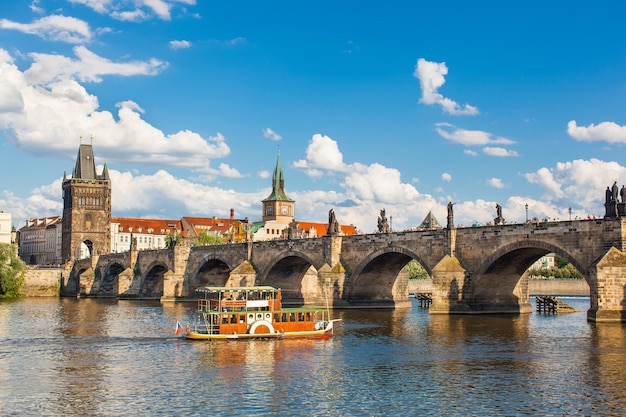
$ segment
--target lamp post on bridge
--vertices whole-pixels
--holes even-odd
[[[572,218],[572,208],[570,207],[568,208],[569,214],[569,219],[571,222]]]
[[[525,206],[526,218],[526,223],[528,223],[528,205],[526,202]]]

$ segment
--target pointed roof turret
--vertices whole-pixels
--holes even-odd
[[[280,160],[280,154],[278,154],[276,166],[273,174],[272,185],[272,193],[268,197],[263,200],[263,202],[270,201],[280,201],[295,202],[291,199],[286,195],[284,188],[284,172]]]
[[[105,163],[102,175],[97,175],[93,149],[91,144],[81,144],[79,149],[75,167],[72,174],[72,178],[76,179],[95,180],[110,180],[109,176],[108,169]]]
[[[106,180],[110,180],[110,178],[108,168],[106,163],[105,162],[102,175],[102,179]]]
[[[442,227],[430,210],[429,212],[422,222],[419,227],[421,229],[437,229],[442,228]]]

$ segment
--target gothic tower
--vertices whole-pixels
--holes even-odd
[[[74,170],[71,178],[67,178],[65,173],[62,184],[64,205],[62,225],[62,259],[63,263],[82,258],[81,253],[85,256],[110,253],[111,243],[110,225],[111,217],[111,182],[106,164],[101,175],[97,175],[92,145],[81,144],[79,150]]]
[[[289,198],[286,194],[284,188],[284,173],[280,161],[280,155],[279,153],[276,165],[273,175],[272,184],[272,193],[262,201],[263,205],[263,221],[268,221],[273,220],[279,223],[289,224],[294,219],[294,209],[295,201]]]

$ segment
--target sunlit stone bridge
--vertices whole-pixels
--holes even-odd
[[[402,268],[414,258],[428,271],[433,281],[431,314],[526,313],[531,313],[526,270],[544,254],[553,252],[567,259],[581,272],[590,287],[590,309],[587,316],[590,321],[626,321],[626,284],[625,221],[620,218],[600,219],[518,224],[451,229],[446,229],[256,242],[198,247],[175,246],[168,249],[101,255],[75,262],[71,275],[64,279],[63,295],[176,300],[191,299],[197,287],[209,285],[270,285],[281,288],[286,299],[293,304],[320,304],[329,301],[334,307],[395,308],[408,306],[408,275]]]

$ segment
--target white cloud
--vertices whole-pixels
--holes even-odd
[[[93,38],[88,23],[77,18],[60,15],[51,15],[39,19],[31,23],[25,24],[11,21],[7,19],[0,19],[0,28],[16,30],[24,33],[36,35],[43,39],[48,40],[79,44],[88,42]]]
[[[445,76],[449,72],[445,62],[440,63],[427,61],[421,57],[417,62],[413,76],[419,79],[422,91],[422,95],[420,102],[428,105],[439,104],[443,109],[443,111],[453,115],[476,115],[480,113],[477,108],[468,104],[461,106],[454,101],[441,95],[438,90],[445,82]]]
[[[28,54],[34,61],[30,68],[26,70],[24,74],[29,84],[48,84],[59,80],[74,79],[83,82],[101,82],[104,75],[134,76],[139,75],[155,75],[161,73],[169,64],[154,58],[148,61],[136,61],[120,63],[113,62],[97,55],[82,46],[76,46],[73,50],[78,59],[72,59],[62,55],[34,53]]]
[[[186,49],[191,47],[191,42],[190,42],[186,40],[173,40],[169,42],[169,44],[170,48],[175,50],[182,49]]]
[[[605,188],[616,181],[620,184],[626,184],[626,168],[616,162],[607,162],[593,158],[589,160],[576,160],[569,162],[558,162],[554,168],[543,167],[532,173],[528,173],[524,176],[528,182],[539,185],[546,190],[541,199],[566,207],[571,206],[580,208],[589,213],[596,213],[599,207],[603,209]]]
[[[319,176],[319,170],[326,170],[343,172],[347,169],[343,161],[343,156],[338,147],[337,142],[327,136],[319,134],[314,134],[307,148],[305,158],[294,162],[293,165],[294,167],[307,170],[308,175],[316,177]]]
[[[519,156],[517,152],[512,150],[508,150],[504,148],[500,147],[486,147],[482,149],[484,150],[483,151],[486,155],[500,157],[515,157]]]
[[[111,160],[131,162],[138,164],[153,164],[183,167],[212,175],[238,176],[232,168],[223,167],[216,170],[210,167],[210,160],[224,157],[231,152],[224,138],[219,132],[214,137],[203,138],[198,134],[187,130],[166,134],[142,119],[143,109],[135,102],[128,100],[118,104],[117,119],[110,111],[98,111],[98,99],[87,92],[85,88],[66,75],[59,80],[40,85],[34,85],[28,73],[32,68],[23,73],[15,66],[9,54],[0,48],[0,128],[9,130],[20,147],[29,152],[38,153],[44,150],[64,156],[75,153],[77,139],[81,134],[93,136],[99,150]],[[49,77],[55,79],[60,78],[50,72]],[[34,77],[39,84],[41,77]]]
[[[470,149],[466,149],[462,152],[465,154],[471,156],[478,156],[478,152],[475,151]]]
[[[575,140],[588,142],[603,141],[614,144],[615,143],[626,143],[626,126],[621,126],[613,122],[603,122],[597,125],[591,124],[586,127],[578,126],[575,120],[568,122],[567,133]]]
[[[314,134],[308,145],[305,158],[294,162],[293,167],[300,169],[304,169],[310,177],[321,178],[325,172],[339,177],[340,185],[345,191],[345,198],[354,201],[366,201],[408,204],[420,196],[414,186],[401,182],[400,173],[397,169],[389,168],[377,163],[366,165],[360,163],[344,164],[343,157],[336,141],[326,135]]]
[[[270,172],[266,170],[263,170],[258,172],[258,176],[263,179],[267,179],[271,177],[271,173]]]
[[[504,185],[501,179],[493,177],[489,179],[488,178],[487,183],[488,185],[494,188],[500,189],[504,188]]]
[[[195,5],[197,0],[120,0],[116,1],[108,0],[69,0],[70,2],[82,4],[101,14],[106,14],[115,19],[126,21],[141,21],[146,20],[154,16],[162,20],[171,20],[171,10],[176,4],[180,3],[186,5]]]
[[[437,123],[435,129],[440,136],[453,142],[468,146],[477,146],[491,144],[511,145],[515,143],[514,141],[503,137],[494,137],[491,133],[478,130],[470,130],[462,129],[448,123]]]
[[[452,180],[452,176],[448,173],[446,172],[441,175],[441,179],[444,181],[449,182]]]
[[[276,141],[278,141],[282,139],[282,137],[271,129],[272,128],[267,128],[263,129],[263,136],[266,138]]]

